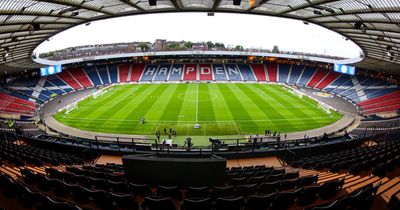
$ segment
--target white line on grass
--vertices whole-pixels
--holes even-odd
[[[199,85],[197,82],[197,90],[196,105],[196,120],[195,120],[197,123],[198,119],[198,103],[199,99],[198,101],[199,95]]]
[[[308,118],[288,118],[280,119],[282,118],[274,119],[269,119],[249,120],[240,120],[212,121],[174,121],[150,120],[146,120],[146,122],[151,123],[194,123],[198,122],[209,123],[226,123],[247,122],[258,122],[279,121],[284,121],[289,120],[294,121],[298,120],[319,119],[323,120],[324,119],[330,119],[330,117],[312,117]],[[88,118],[68,117],[63,117],[64,119],[79,120],[83,120],[94,121],[92,120],[101,121],[110,121],[121,122],[125,121],[130,122],[137,122],[137,120],[116,119],[112,119],[92,118]]]

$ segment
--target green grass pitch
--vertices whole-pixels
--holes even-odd
[[[267,129],[283,133],[308,130],[328,125],[340,119],[341,115],[335,112],[329,114],[318,108],[317,103],[311,99],[298,97],[290,93],[280,85],[251,83],[247,84],[239,83],[231,83],[227,84],[219,83],[191,83],[189,84],[132,84],[115,86],[107,92],[95,99],[89,98],[79,103],[78,108],[67,114],[63,112],[57,113],[54,117],[63,124],[84,130],[109,133],[134,134],[153,136],[156,130],[175,128],[179,137],[175,140],[179,143],[187,136],[204,136],[205,142],[199,144],[208,144],[207,136],[240,136],[258,133],[263,133]],[[197,121],[201,125],[200,129],[192,128]],[[139,120],[143,115],[146,122],[142,125]]]

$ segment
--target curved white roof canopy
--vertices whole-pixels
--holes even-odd
[[[399,74],[400,70],[399,48],[400,40],[400,1],[396,0],[241,0],[240,5],[235,7],[233,0],[157,0],[156,6],[149,6],[150,0],[1,0],[0,5],[0,70],[8,72],[36,68],[40,65],[33,62],[31,55],[36,46],[50,37],[73,26],[101,19],[130,15],[169,12],[225,12],[254,14],[292,18],[314,23],[337,32],[358,44],[364,52],[366,58],[356,66],[369,69],[382,70],[388,73]]]

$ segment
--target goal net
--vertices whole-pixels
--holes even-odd
[[[78,109],[78,103],[77,102],[73,102],[72,104],[67,105],[65,109],[65,113],[67,114],[76,109],[77,107]]]
[[[304,94],[303,92],[292,89],[288,89],[288,93],[289,92],[294,95],[298,97],[299,98],[303,98]]]
[[[93,98],[94,99],[95,99],[100,96],[104,94],[106,91],[104,91],[101,89],[96,91],[92,94]]]
[[[324,111],[328,114],[329,114],[333,113],[331,112],[331,108],[327,105],[325,103],[319,102],[318,102],[318,108],[319,108]]]

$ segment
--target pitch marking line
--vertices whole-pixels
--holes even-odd
[[[198,103],[199,99],[198,101],[199,97],[199,85],[197,82],[197,90],[196,105],[196,120],[195,120],[197,123],[198,119]]]
[[[227,123],[246,122],[252,122],[254,121],[259,122],[278,121],[294,120],[322,119],[320,120],[326,119],[330,119],[330,117],[313,117],[309,118],[295,118],[275,119],[270,119],[250,120],[241,120],[227,121],[229,120],[223,121],[176,121],[172,121],[152,120],[146,120],[146,122],[151,123],[193,123],[197,122],[210,123]],[[119,122],[123,121],[134,122],[138,122],[138,120],[134,120],[116,119],[112,119],[92,118],[86,118],[68,117],[63,117],[64,119],[79,120],[84,120],[91,121],[95,120],[102,121],[114,121]]]

